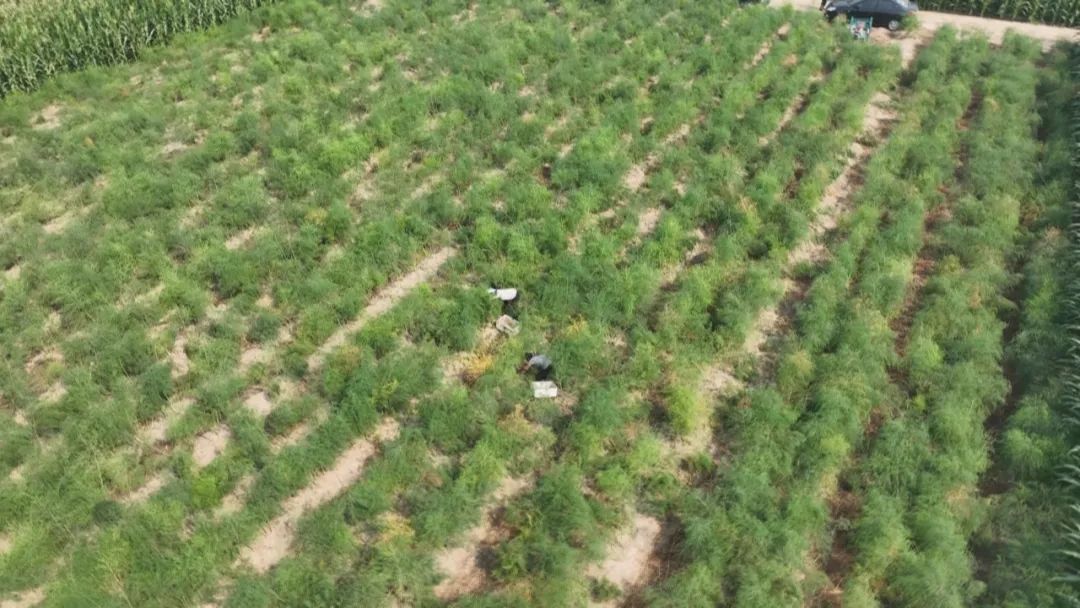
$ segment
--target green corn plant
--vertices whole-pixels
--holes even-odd
[[[1072,220],[1069,232],[1073,272],[1071,282],[1067,287],[1071,297],[1067,307],[1072,324],[1067,329],[1071,335],[1070,349],[1064,366],[1065,374],[1065,409],[1074,432],[1073,439],[1076,446],[1069,452],[1060,477],[1064,491],[1071,502],[1071,519],[1064,524],[1062,553],[1063,559],[1061,579],[1076,589],[1069,600],[1076,605],[1080,603],[1080,563],[1080,481],[1080,399],[1080,317],[1080,280],[1075,270],[1080,270],[1080,98],[1074,98],[1072,135],[1073,183]],[[1072,55],[1072,71],[1074,83],[1080,76],[1080,55],[1074,51]]]
[[[919,5],[923,9],[996,18],[1070,26],[1074,26],[1080,23],[1080,0],[1061,0],[1057,1],[1039,0],[926,0]]]
[[[131,60],[142,48],[167,41],[177,34],[207,28],[267,3],[271,0],[146,0],[135,3],[118,0],[61,0],[46,3],[37,0],[23,3],[0,2],[0,96],[17,90],[30,91],[53,75],[94,65],[106,65]]]

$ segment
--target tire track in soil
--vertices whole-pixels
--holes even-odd
[[[447,576],[435,589],[436,596],[447,601],[481,589],[488,578],[483,556],[506,536],[490,524],[514,497],[523,492],[532,484],[507,477],[493,495],[491,503],[484,508],[482,523],[465,533],[465,544],[442,550],[436,560],[437,569]],[[608,564],[625,586],[640,584],[654,567],[655,543],[661,535],[660,523],[651,516],[637,515],[632,530],[622,532],[616,539],[616,553],[621,556],[623,545],[635,548],[629,559],[623,556]],[[631,166],[623,178],[623,185],[632,193],[638,192],[644,185],[649,175],[660,162],[660,149],[649,154],[643,162]],[[663,138],[661,149],[685,143],[693,128],[703,122],[705,115],[701,114],[695,120],[682,125]],[[651,234],[660,220],[662,208],[645,209],[639,219],[635,243]],[[590,216],[593,220],[613,217],[628,201],[622,200],[612,208]],[[457,377],[461,361],[450,360],[444,367],[444,376]],[[656,522],[654,534],[649,522]]]
[[[417,287],[433,278],[446,262],[456,255],[456,249],[447,246],[426,257],[408,273],[376,292],[367,305],[353,321],[339,328],[308,358],[308,374],[312,374],[320,370],[331,352],[344,345],[349,337],[360,330],[369,322],[377,318],[391,309]]]
[[[42,603],[45,598],[45,592],[43,587],[39,587],[31,590],[21,592],[14,594],[10,599],[0,600],[0,608],[32,608]]]
[[[751,60],[746,65],[744,69],[747,70],[757,66],[769,53],[776,39],[785,39],[792,28],[790,23],[784,23],[776,30],[774,37],[765,41]]]
[[[311,357],[319,356],[319,367],[333,349],[343,344],[348,337],[367,323],[390,310],[414,289],[434,276],[446,261],[457,253],[452,247],[444,247],[424,259],[410,272],[376,292],[357,320],[341,329],[352,329],[346,333],[340,330]],[[143,444],[151,447],[162,444],[167,438],[168,429],[194,405],[194,399],[183,397],[173,401],[161,415],[140,427],[136,434],[136,446]],[[226,448],[229,435],[218,426],[194,438],[193,455],[197,469],[206,466]],[[117,498],[119,503],[132,506],[143,503],[172,481],[172,476],[165,471],[159,471],[152,475],[138,488]],[[210,305],[203,321],[183,329],[178,335],[177,341],[184,341],[179,348],[174,344],[172,356],[175,365],[177,356],[182,357],[184,368],[181,377],[187,373],[188,361],[182,345],[187,341],[187,332],[196,330],[224,314],[224,307]],[[245,477],[239,481],[227,498],[231,498],[229,506],[215,511],[215,517],[220,519],[234,508],[240,510],[251,480]],[[277,454],[286,446],[301,441],[310,431],[312,425],[302,422],[288,434],[273,442],[272,451]],[[165,454],[172,450],[166,447]],[[174,378],[177,370],[174,364]],[[274,345],[280,346],[280,340]]]
[[[629,518],[629,525],[623,526],[609,544],[603,562],[590,564],[586,569],[586,573],[589,577],[612,584],[619,590],[619,597],[628,598],[647,583],[658,566],[653,558],[657,553],[656,548],[663,534],[663,525],[661,521],[649,515],[632,511]],[[621,604],[616,598],[601,602],[590,601],[589,606],[613,608]]]
[[[780,304],[762,309],[746,337],[742,350],[760,359],[766,340],[787,325],[783,320],[794,315],[794,305],[804,295],[808,285],[801,285],[787,277],[805,255],[800,249],[807,246],[824,251],[824,245],[816,242],[828,230],[835,228],[839,212],[838,204],[842,196],[846,197],[852,177],[849,173],[857,163],[864,163],[869,154],[870,148],[859,143],[858,139],[881,138],[887,123],[895,118],[893,111],[887,108],[888,98],[883,92],[873,96],[864,116],[864,129],[850,149],[849,161],[840,175],[826,190],[812,226],[812,238],[793,249],[781,274],[784,288]],[[735,372],[728,361],[720,360],[700,368],[696,391],[707,403],[736,395],[745,389],[745,384],[735,376]],[[664,270],[661,292],[666,293],[674,289],[677,277],[686,269],[706,261],[710,253],[710,238],[699,229],[696,234],[697,243],[681,263]],[[712,434],[711,425],[700,425],[686,436],[667,442],[668,453],[678,459],[703,451],[709,446]],[[775,140],[788,124],[802,113],[808,106],[813,85],[826,77],[825,72],[810,76],[807,83],[808,93],[796,95],[781,120],[781,124],[771,131],[768,138],[760,148],[764,149]],[[714,460],[719,459],[719,447],[713,440],[711,453]],[[651,313],[649,327],[655,331],[658,319]],[[791,296],[796,291],[798,298]],[[783,304],[790,300],[790,305]]]
[[[894,348],[900,364],[890,371],[891,381],[906,395],[911,395],[910,381],[904,364],[915,314],[920,309],[926,284],[936,265],[936,253],[933,240],[938,228],[951,219],[952,193],[944,189],[945,198],[941,203],[928,211],[924,217],[921,246],[912,269],[912,278],[908,283],[901,311],[889,324],[895,336]],[[841,471],[834,491],[827,499],[830,510],[830,528],[835,530],[828,553],[821,562],[831,584],[821,591],[817,600],[831,606],[842,606],[843,586],[855,563],[851,526],[840,526],[837,522],[855,522],[861,517],[862,501],[844,480],[845,474]],[[982,106],[982,94],[976,89],[956,127],[961,134],[967,131],[971,120]],[[864,431],[863,445],[873,441],[884,422],[882,414],[871,415]],[[967,148],[961,136],[956,165],[955,179],[960,179],[967,162]],[[849,471],[857,465],[857,459],[845,468]]]
[[[306,513],[323,505],[335,498],[352,485],[360,478],[371,458],[377,453],[380,446],[396,438],[398,434],[398,424],[393,418],[387,418],[382,421],[370,436],[357,440],[340,455],[331,467],[321,472],[305,487],[285,501],[281,514],[264,527],[262,533],[242,550],[236,566],[245,564],[257,573],[264,574],[288,554],[295,536],[297,523]]]
[[[666,563],[670,563],[670,552],[673,541],[680,531],[670,522],[661,522],[651,516],[635,512],[630,517],[631,525],[620,530],[606,548],[604,562],[588,564],[587,574],[594,578],[611,582],[619,590],[622,601],[614,600],[598,603],[590,601],[588,605],[613,607],[622,604],[633,604],[638,593],[658,578]],[[695,244],[682,261],[663,270],[660,288],[662,293],[671,290],[682,272],[703,262],[708,256],[711,242],[703,229],[693,231]],[[678,457],[683,457],[703,449],[710,442],[711,426],[705,425],[685,437],[666,442],[668,453]],[[742,384],[727,370],[711,369],[704,372],[702,386],[724,393],[734,392],[742,388]],[[660,208],[649,208],[639,217],[637,234],[632,244],[637,244],[655,229],[662,212]],[[775,137],[808,106],[808,99],[802,94],[795,97],[770,136]],[[687,139],[693,126],[700,125],[706,117],[702,113],[692,124],[687,123],[664,139],[664,144],[682,143]],[[626,176],[625,183],[639,185],[645,181],[648,172],[637,173],[633,168]],[[768,54],[773,43],[771,39],[765,43],[753,63],[755,65]],[[655,152],[643,164],[650,172],[659,161]],[[777,33],[777,37],[785,37],[791,25],[785,23]],[[810,76],[807,86],[811,87],[824,75]]]
[[[812,277],[792,278],[796,267],[805,262],[822,263],[828,258],[829,252],[826,243],[829,237],[837,228],[843,216],[851,210],[853,194],[861,186],[863,172],[872,154],[888,137],[897,118],[891,95],[879,91],[873,95],[864,111],[862,131],[848,149],[848,159],[840,173],[825,189],[810,227],[809,237],[791,249],[781,272],[784,289],[778,304],[760,311],[743,344],[743,350],[756,360],[755,373],[759,383],[765,382],[775,374],[775,352],[778,339],[790,330],[799,304],[810,287]],[[724,361],[705,368],[701,388],[705,392],[704,397],[710,400],[741,391],[745,388],[735,376],[732,368]],[[712,440],[714,457],[720,450],[709,426],[697,441],[703,446]]]
[[[989,448],[990,464],[980,476],[977,486],[979,495],[983,498],[1007,493],[1013,486],[1006,471],[1002,468],[1001,455],[1003,434],[1009,421],[1017,411],[1024,391],[1022,378],[1016,364],[1016,358],[1012,353],[1015,338],[1019,332],[1025,301],[1022,282],[1018,282],[1006,292],[1005,297],[1013,306],[1006,318],[1002,336],[1003,354],[1001,365],[1002,375],[1008,382],[1009,388],[1004,401],[1000,406],[992,410],[984,421],[984,430]],[[1015,266],[1009,269],[1011,273],[1018,276],[1024,270]],[[1026,252],[1025,259],[1029,259],[1030,255]]]
[[[897,118],[891,95],[877,91],[864,111],[862,132],[849,147],[848,160],[838,176],[826,187],[810,227],[810,236],[790,250],[782,272],[784,291],[776,307],[762,309],[744,345],[744,352],[750,353],[758,362],[756,373],[759,378],[771,379],[775,372],[775,348],[765,348],[770,343],[775,343],[777,338],[790,330],[796,313],[812,282],[812,276],[792,278],[793,272],[800,264],[807,262],[818,264],[825,262],[830,254],[826,244],[829,237],[838,227],[842,217],[851,211],[853,194],[861,186],[863,173],[873,153],[888,137]],[[710,372],[732,374],[729,368]]]
[[[500,344],[500,333],[492,326],[485,326],[478,331],[476,339],[477,347],[471,352],[455,353],[443,358],[440,367],[443,371],[445,384],[456,382],[468,382],[469,370],[465,369],[467,361],[478,356],[491,355]],[[241,479],[213,512],[214,520],[220,522],[223,518],[241,511],[247,496],[255,480],[255,476],[250,474]],[[306,420],[296,425],[289,434],[278,438],[271,445],[272,453],[277,454],[288,445],[296,444],[326,418],[324,414],[320,420],[313,422]],[[282,540],[283,530],[295,529],[295,526],[277,526],[272,522],[264,530],[264,536],[271,530],[275,530],[275,540],[265,542],[266,546],[273,546],[272,557],[275,564],[288,555],[288,548],[292,543]],[[516,479],[506,478],[495,493],[495,500],[505,502],[525,489],[529,484]],[[202,608],[215,608],[225,602],[230,592],[231,579],[223,577],[213,593],[213,601],[202,604]],[[265,392],[250,393],[245,403],[252,402],[248,407],[265,416],[271,406]],[[298,388],[291,384],[282,389],[282,395],[296,396]],[[467,579],[475,576],[470,571],[462,574],[456,585],[468,585]],[[325,502],[304,507],[304,514],[321,507]],[[466,537],[488,536],[471,531]],[[349,482],[340,492],[345,492],[358,478]],[[238,559],[233,567],[243,564],[246,560]],[[256,570],[264,575],[270,568]],[[457,551],[454,556],[461,556],[461,552]],[[387,424],[394,421],[388,418]]]
[[[510,536],[498,527],[498,518],[510,501],[531,487],[531,482],[507,477],[500,484],[485,507],[479,523],[464,534],[464,543],[444,549],[435,555],[436,569],[446,577],[434,589],[435,596],[442,601],[451,601],[482,589],[488,580],[488,556],[497,544]],[[648,557],[653,553],[653,544],[659,535],[659,525],[657,522],[657,534],[648,534],[649,525],[635,526],[631,537],[625,538],[625,531],[615,539],[617,551],[622,554],[618,543],[632,545],[635,550],[628,560],[625,555],[618,563],[608,564],[610,571],[627,585],[639,582],[646,573]],[[638,192],[661,161],[661,150],[685,143],[694,127],[701,124],[704,118],[703,114],[690,123],[684,123],[665,137],[659,150],[651,152],[645,160],[632,166],[624,175],[623,184],[632,193]],[[644,210],[638,218],[638,225],[635,236],[623,248],[624,252],[650,235],[658,224],[663,212],[662,208],[655,207]],[[453,357],[443,367],[444,378],[460,380],[463,362],[460,357]],[[624,199],[611,208],[590,216],[591,220],[611,218],[629,203]],[[626,572],[634,573],[628,580]],[[483,340],[485,346],[491,341]]]
[[[912,279],[908,284],[900,314],[889,324],[896,336],[895,349],[901,362],[905,359],[915,314],[921,305],[925,285],[936,264],[936,254],[933,244],[933,238],[938,228],[952,218],[951,204],[955,194],[943,188],[944,200],[925,214],[922,235],[922,243],[913,267]],[[973,91],[969,104],[956,126],[958,132],[965,134],[972,119],[982,105],[982,95],[977,91]],[[957,160],[955,178],[960,179],[967,163],[967,147],[961,143]],[[905,390],[909,389],[906,371],[899,369],[895,371],[894,379]]]
[[[847,162],[839,175],[826,187],[810,227],[810,236],[790,250],[781,273],[784,290],[777,304],[762,308],[747,334],[742,349],[757,361],[756,377],[770,378],[775,353],[768,346],[774,339],[789,329],[797,308],[810,286],[811,278],[792,278],[795,268],[804,261],[822,262],[829,256],[825,243],[829,234],[836,229],[841,218],[850,210],[852,193],[861,183],[861,175],[872,153],[887,136],[896,118],[895,111],[890,107],[891,97],[879,91],[871,99],[864,113],[862,130],[856,141],[851,144]],[[742,388],[731,366],[724,361],[704,368],[702,387],[714,387],[703,396],[712,400],[723,395],[723,391]]]
[[[501,481],[482,510],[480,522],[465,532],[461,543],[436,552],[434,559],[437,571],[445,577],[434,588],[434,596],[445,603],[480,590],[488,580],[487,573],[492,550],[497,543],[508,538],[509,534],[501,526],[501,516],[509,502],[532,487],[531,479],[506,476]]]

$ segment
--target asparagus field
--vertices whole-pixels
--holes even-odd
[[[11,93],[0,107],[0,607],[571,606],[1074,607],[1068,523],[1075,496],[1062,474],[1079,431],[1069,424],[1073,251],[1075,51],[1008,34],[1000,45],[949,29],[885,44],[860,41],[815,14],[722,2],[377,1],[350,3],[279,0],[200,33],[180,34],[129,63],[58,75],[32,93]],[[527,352],[550,358],[557,397],[536,397]],[[517,289],[513,302],[500,302],[490,287]]]

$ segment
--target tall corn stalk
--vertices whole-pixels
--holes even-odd
[[[1069,296],[1068,311],[1071,324],[1068,330],[1071,335],[1070,347],[1065,367],[1065,409],[1073,431],[1072,436],[1075,446],[1069,453],[1066,461],[1063,465],[1061,478],[1070,504],[1070,520],[1066,523],[1063,538],[1064,570],[1063,579],[1076,590],[1069,599],[1075,605],[1080,606],[1080,95],[1074,90],[1072,135],[1073,141],[1073,188],[1072,219],[1069,232],[1071,253],[1071,269],[1067,286]],[[1071,59],[1074,87],[1080,80],[1080,51],[1074,46]]]
[[[90,65],[104,65],[130,60],[144,47],[166,41],[178,33],[210,27],[231,18],[241,12],[256,8],[274,0],[81,0],[36,0],[27,2],[0,2],[0,97],[14,90],[32,90],[44,80],[60,72],[80,69]]]
[[[1080,25],[1080,0],[920,0],[918,4],[924,9],[1007,19],[1017,21],[1025,21],[1072,26]]]

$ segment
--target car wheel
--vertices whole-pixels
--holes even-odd
[[[898,19],[891,19],[887,25],[889,31],[894,32],[898,31],[900,29],[901,23]]]

